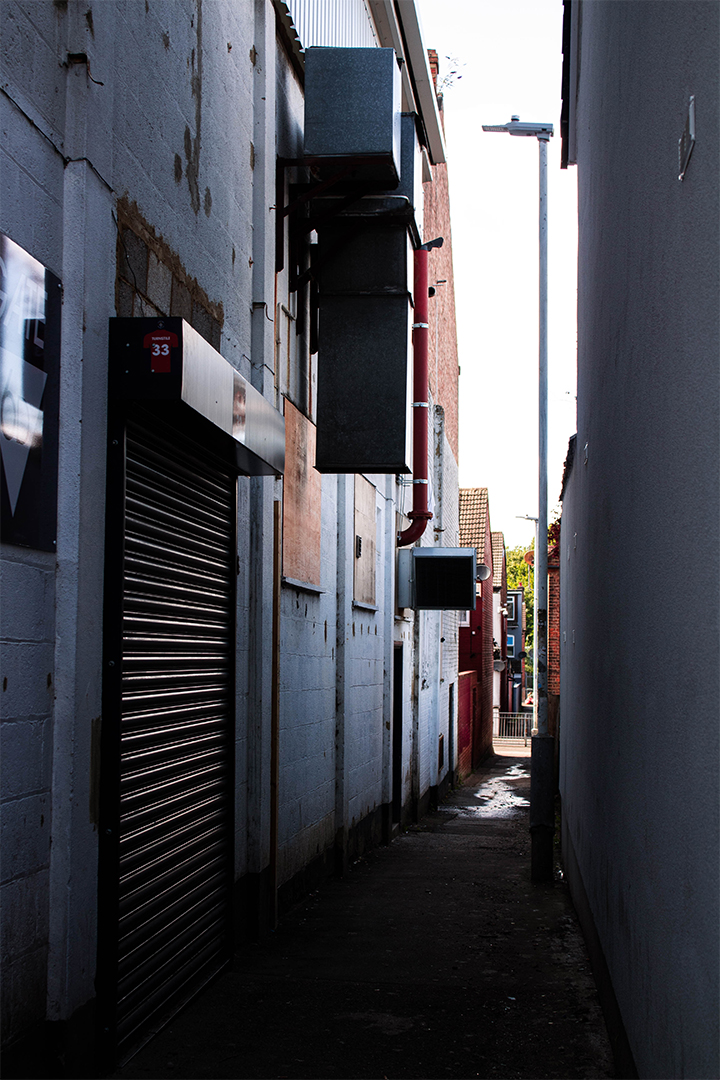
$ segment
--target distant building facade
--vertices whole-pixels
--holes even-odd
[[[493,559],[488,492],[486,488],[462,488],[460,492],[460,546],[476,548],[478,563],[483,563],[490,568],[490,576],[477,584],[476,608],[468,614],[467,625],[460,626],[459,663],[461,671],[475,670],[477,677],[477,692],[478,710],[473,733],[472,763],[474,768],[492,748],[492,725],[494,662],[493,649]]]

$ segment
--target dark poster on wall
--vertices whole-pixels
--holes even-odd
[[[8,237],[0,232],[0,538],[4,542],[47,551],[55,551],[57,507],[61,288],[59,279]]]

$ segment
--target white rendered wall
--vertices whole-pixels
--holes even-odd
[[[720,138],[717,5],[691,2],[637,3],[583,5],[578,123],[579,254],[577,446],[562,519],[562,719],[561,780],[564,846],[572,858],[571,888],[584,888],[640,1077],[717,1077],[720,1068],[718,711],[720,654],[718,559],[720,488],[717,448],[720,431],[719,218],[718,149]],[[685,179],[678,181],[677,143],[686,122],[690,93],[696,96],[697,140]]]

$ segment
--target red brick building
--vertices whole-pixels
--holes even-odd
[[[493,575],[477,585],[476,609],[469,612],[468,624],[459,628],[459,671],[475,671],[477,675],[477,709],[472,734],[472,764],[474,768],[492,748],[493,667]],[[476,548],[478,562],[493,568],[493,559],[488,496],[487,488],[460,488],[460,546]]]
[[[443,247],[430,249],[428,261],[428,283],[432,292],[429,303],[428,367],[429,387],[433,403],[443,407],[445,432],[456,461],[458,457],[458,348],[455,327],[455,302],[450,219],[450,205],[447,163],[432,165],[432,183],[424,183],[424,209],[423,224],[425,241],[443,236]],[[428,60],[437,92],[438,53],[428,48]],[[444,128],[443,99],[440,93],[437,100],[441,123]]]

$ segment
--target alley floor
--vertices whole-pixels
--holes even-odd
[[[503,747],[438,808],[387,846],[358,861],[343,879],[329,881],[283,919],[276,932],[260,944],[244,947],[234,965],[114,1075],[119,1078],[251,1078],[295,1080],[471,1078],[601,1078],[615,1075],[604,1023],[580,930],[559,868],[554,883],[533,884],[530,879],[530,839],[528,829],[529,747]]]

